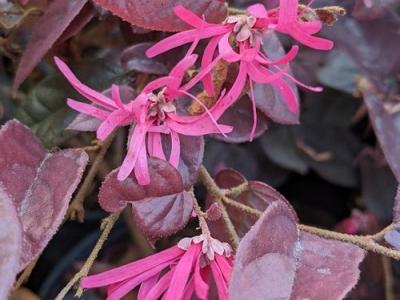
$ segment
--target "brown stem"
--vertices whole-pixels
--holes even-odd
[[[67,219],[76,220],[82,223],[84,220],[84,216],[85,212],[84,207],[84,202],[87,195],[98,172],[106,154],[114,138],[115,134],[116,133],[112,133],[100,146],[100,150],[97,155],[86,176],[75,197],[72,201],[68,209],[67,215]]]
[[[394,283],[393,279],[392,266],[391,262],[388,258],[383,256],[382,259],[383,268],[384,272],[385,288],[385,299],[388,300],[395,300],[394,291],[393,292]]]
[[[103,220],[101,224],[101,228],[102,232],[97,242],[89,256],[82,267],[67,284],[60,292],[54,300],[62,300],[75,284],[83,277],[87,276],[93,264],[109,235],[115,223],[118,219],[120,213],[113,213],[108,217]],[[79,287],[75,295],[80,298],[83,292],[83,289]]]
[[[390,225],[381,231],[374,235],[368,236],[353,235],[342,233],[332,231],[318,228],[311,226],[300,224],[298,225],[299,230],[317,235],[321,237],[333,240],[349,243],[356,245],[365,250],[373,252],[398,260],[400,260],[400,251],[395,250],[379,244],[375,241],[384,236],[385,232],[389,231],[395,225]],[[225,198],[224,203],[240,210],[254,216],[255,218],[259,218],[262,214],[262,212],[258,210],[230,199]]]
[[[222,190],[218,187],[213,179],[204,166],[201,166],[199,172],[199,176],[204,185],[208,191],[214,199],[214,200],[219,206],[221,210],[222,215],[222,219],[229,234],[232,245],[234,249],[237,249],[240,239],[226,209],[225,205],[222,200],[226,197]]]
[[[194,193],[193,189],[191,189],[192,198],[193,198],[194,211],[195,211],[199,221],[199,225],[203,235],[208,238],[211,237],[211,234],[207,223],[205,218],[205,214],[202,210],[200,206]]]
[[[18,289],[18,288],[28,280],[31,274],[37,263],[38,259],[37,259],[33,261],[24,269],[24,270],[20,276],[18,278],[14,286],[14,290]]]
[[[228,189],[223,189],[222,191],[224,194],[226,196],[235,198],[235,197],[239,196],[239,195],[247,190],[248,190],[248,183],[247,181],[235,187]]]

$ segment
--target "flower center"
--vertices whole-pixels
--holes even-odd
[[[176,112],[176,107],[171,103],[166,100],[164,92],[165,92],[165,88],[164,88],[156,94],[152,93],[148,94],[148,98],[150,102],[150,104],[148,110],[147,118],[157,118],[158,122],[160,123],[164,121],[166,117],[166,113],[169,113]]]
[[[257,21],[254,16],[242,15],[236,15],[234,16],[229,16],[225,22],[229,24],[234,24],[233,33],[237,42],[243,42],[249,40],[250,44],[254,46],[256,39],[260,34],[259,30],[254,27]]]

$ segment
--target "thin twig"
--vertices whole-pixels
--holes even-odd
[[[395,250],[382,245],[376,242],[377,238],[375,237],[380,237],[392,227],[392,225],[390,225],[381,231],[374,235],[367,236],[353,235],[331,231],[330,230],[322,229],[311,226],[300,224],[298,224],[299,230],[317,235],[324,238],[335,240],[356,245],[365,250],[373,252],[398,260],[400,260],[400,251]],[[255,218],[259,218],[262,214],[262,212],[258,210],[245,205],[233,200],[224,198],[224,203],[240,210],[254,216]]]
[[[211,237],[211,234],[208,225],[206,221],[205,215],[206,215],[202,210],[194,193],[193,188],[192,188],[190,192],[191,192],[193,200],[194,210],[197,216],[199,221],[199,225],[203,235],[207,237]]]
[[[89,256],[79,272],[77,272],[74,276],[60,292],[54,300],[62,300],[76,283],[83,277],[87,276],[94,262],[103,246],[120,214],[121,213],[113,213],[108,217],[103,220],[101,224],[101,228],[102,232],[97,242]],[[80,298],[83,292],[83,289],[79,287],[75,295]]]
[[[229,7],[228,10],[229,15],[241,15],[246,14],[246,11],[245,10],[233,7]]]
[[[248,190],[248,183],[247,181],[235,187],[227,189],[222,189],[222,191],[226,196],[235,198],[247,190]]]
[[[237,249],[240,239],[226,209],[225,205],[222,200],[222,199],[226,197],[220,188],[216,184],[204,166],[201,166],[199,172],[199,176],[201,180],[207,189],[221,209],[222,219],[229,234],[232,245],[234,249]]]
[[[384,273],[385,289],[385,299],[388,300],[395,300],[394,291],[393,292],[394,283],[393,279],[392,266],[391,261],[387,258],[389,257],[382,257],[382,261]]]
[[[68,209],[67,218],[73,220],[77,220],[82,223],[84,220],[84,216],[85,212],[83,204],[101,165],[108,150],[115,136],[115,133],[112,133],[100,146],[100,150],[97,155],[87,174],[75,197],[72,201]]]
[[[18,289],[18,288],[28,280],[31,274],[37,263],[38,259],[36,259],[30,263],[24,270],[20,276],[18,278],[14,286],[14,290]]]

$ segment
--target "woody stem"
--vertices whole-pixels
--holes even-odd
[[[202,210],[194,193],[193,189],[192,188],[190,192],[191,192],[193,200],[194,210],[197,216],[199,221],[199,225],[203,235],[207,237],[211,237],[211,234],[207,223],[205,218],[205,214]]]
[[[364,236],[360,235],[352,235],[318,228],[311,226],[300,224],[297,225],[299,230],[317,235],[324,238],[335,240],[356,245],[365,250],[373,252],[398,260],[400,260],[400,251],[395,250],[377,243],[377,240],[381,239],[385,233],[395,226],[392,224],[382,230],[374,235],[368,235]],[[227,197],[221,198],[227,206],[228,205],[250,215],[254,216],[255,220],[262,216],[262,212],[258,210],[238,202]]]
[[[199,176],[202,182],[215,201],[219,206],[221,210],[222,215],[222,219],[226,228],[229,233],[231,242],[234,249],[237,249],[240,239],[226,209],[223,199],[226,197],[223,191],[219,188],[206,169],[202,164],[199,170]]]

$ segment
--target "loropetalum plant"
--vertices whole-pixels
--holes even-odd
[[[83,202],[106,155],[116,136],[127,136],[126,154],[117,168],[107,173],[98,193],[98,204],[111,215],[103,220],[101,235],[86,262],[55,298],[61,300],[79,282],[78,297],[85,290],[106,288],[106,299],[119,300],[137,289],[137,300],[162,299],[249,299],[256,300],[291,299],[344,299],[359,280],[359,266],[368,250],[400,260],[399,195],[395,199],[394,222],[374,235],[359,236],[365,216],[358,212],[342,224],[346,234],[300,224],[297,215],[289,201],[269,185],[258,181],[249,180],[233,169],[221,169],[213,178],[203,164],[205,136],[231,142],[251,142],[267,128],[266,118],[260,112],[285,124],[299,123],[300,103],[297,86],[318,94],[323,88],[303,83],[293,75],[290,65],[302,50],[327,51],[335,47],[331,40],[317,36],[325,23],[332,24],[345,9],[334,6],[315,9],[296,0],[279,0],[277,6],[269,9],[262,3],[251,5],[245,10],[235,9],[218,0],[188,1],[151,1],[147,8],[146,1],[120,1],[94,0],[96,5],[131,23],[133,30],[178,31],[157,41],[125,50],[123,57],[141,50],[132,61],[135,70],[145,76],[135,78],[134,84],[125,79],[120,85],[106,76],[103,83],[97,88],[72,71],[65,59],[54,57],[55,65],[74,90],[59,98],[77,113],[67,129],[79,131],[95,131],[97,140],[94,145],[75,149],[52,149],[48,153],[29,128],[14,120],[9,121],[0,129],[0,228],[4,229],[0,237],[0,300],[7,299],[17,273],[25,269],[16,284],[17,288],[29,274],[46,245],[65,218],[84,220]],[[54,1],[46,9],[42,17],[61,18],[49,36],[41,36],[36,30],[19,65],[14,84],[16,90],[54,42],[68,39],[83,28],[94,15],[93,5],[86,1]],[[126,208],[130,217],[153,245],[159,240],[167,241],[169,248],[119,267],[89,275],[90,270],[119,216]],[[364,80],[359,82],[360,91],[365,94],[372,113],[382,112],[376,105],[373,83]],[[324,161],[331,153],[318,153],[303,143],[297,146],[316,161]],[[87,153],[97,153],[73,200],[69,202],[80,181],[88,160]],[[277,33],[293,43],[286,54],[278,42]],[[256,89],[269,89],[276,102],[271,109],[271,99],[259,95]],[[202,184],[208,193],[201,201],[196,184]],[[172,54],[174,63],[170,66],[159,61]],[[28,49],[36,49],[30,61]],[[388,155],[392,165],[396,166],[392,155]],[[21,1],[21,5],[27,5],[30,1]],[[41,126],[31,126],[37,132]]]

